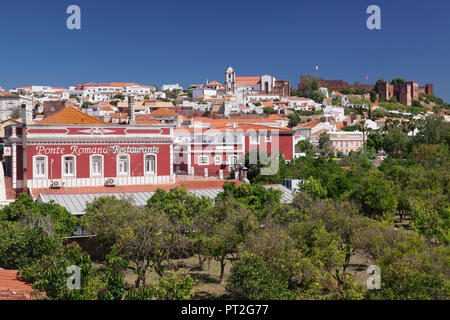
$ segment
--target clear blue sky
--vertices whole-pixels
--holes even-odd
[[[444,0],[417,1],[413,0],[378,1],[372,0],[291,0],[268,1],[264,0],[193,1],[113,0],[38,0],[20,1],[4,0],[2,4],[0,14],[1,46],[0,53],[0,86],[7,89],[19,86],[38,84],[64,87],[85,82],[135,82],[146,84],[180,83],[184,86],[203,82],[207,79],[223,82],[225,69],[231,64],[240,76],[270,74],[279,79],[291,80],[291,87],[297,87],[300,74],[315,73],[314,66],[319,65],[317,75],[329,79],[341,79],[351,82],[366,83],[365,74],[369,75],[369,82],[374,82],[381,77],[387,80],[399,76],[409,80],[417,80],[421,85],[431,81],[435,86],[435,94],[450,103],[450,1]],[[372,4],[380,5],[382,12],[382,29],[371,31],[366,28],[366,8]],[[80,5],[82,15],[81,30],[70,31],[66,27],[66,8],[72,4]]]

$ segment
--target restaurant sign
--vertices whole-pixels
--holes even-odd
[[[67,154],[76,155],[107,154],[111,153],[114,154],[136,154],[159,153],[159,147],[155,146],[126,146],[115,145],[111,146],[96,146],[92,147],[70,146],[56,146],[52,147],[44,146],[36,146],[36,150],[37,154],[42,155],[63,155]]]

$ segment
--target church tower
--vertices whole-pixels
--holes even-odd
[[[225,73],[225,84],[226,92],[229,93],[233,93],[234,95],[235,83],[235,72],[231,66],[228,68]]]

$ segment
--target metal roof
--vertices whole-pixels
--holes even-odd
[[[39,194],[37,201],[39,202],[48,203],[52,201],[66,208],[71,213],[75,215],[80,215],[84,214],[87,202],[91,202],[100,197],[105,196],[113,196],[119,199],[131,199],[135,205],[146,205],[148,199],[153,196],[154,192],[142,192],[128,193],[124,193],[107,193],[85,194]],[[292,203],[293,199],[293,192],[282,185],[268,185],[263,187],[267,189],[272,188],[282,191],[281,203]],[[221,188],[208,189],[188,190],[191,193],[198,197],[204,196],[211,199],[215,199],[219,193],[223,191],[222,187]]]

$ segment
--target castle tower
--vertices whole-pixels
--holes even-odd
[[[226,92],[229,93],[234,93],[235,81],[235,72],[231,66],[226,70],[225,75],[225,84]]]

